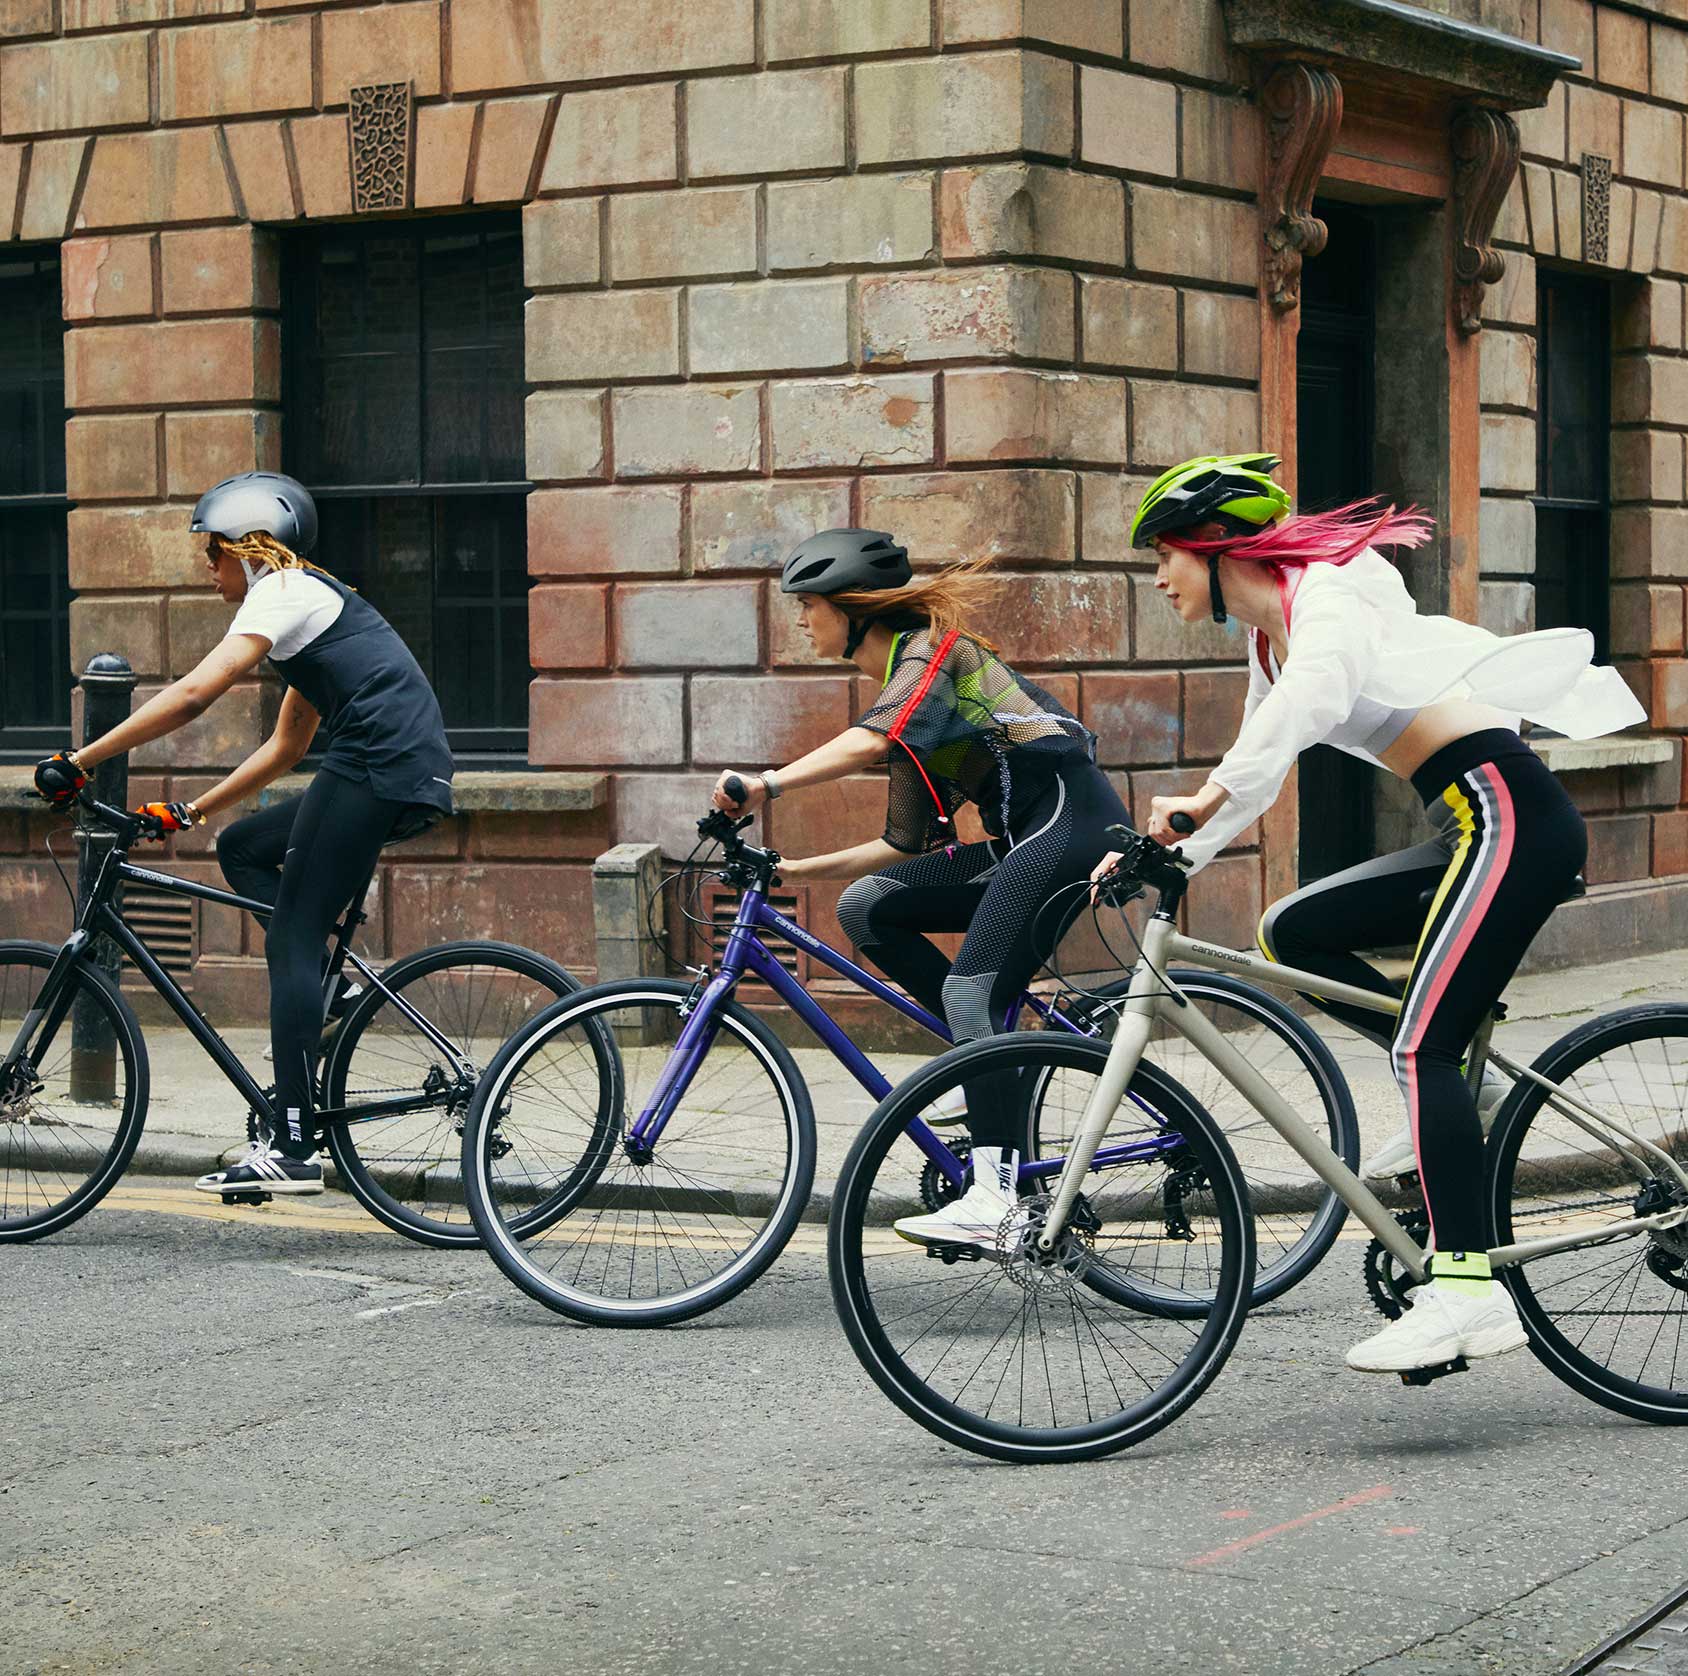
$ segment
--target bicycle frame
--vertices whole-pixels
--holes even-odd
[[[1080,1185],[1157,1021],[1185,1036],[1279,1133],[1417,1281],[1427,1276],[1427,1256],[1365,1185],[1166,976],[1169,964],[1182,963],[1231,971],[1256,984],[1314,994],[1392,1018],[1400,1015],[1400,1001],[1260,957],[1194,940],[1178,933],[1164,896],[1142,939],[1143,958],[1135,970],[1105,1066],[1092,1091],[1072,1148],[1063,1164],[1041,1244],[1052,1247],[1080,1191]],[[1687,1188],[1688,1176],[1670,1155],[1567,1093],[1550,1080],[1488,1049],[1489,1021],[1475,1038],[1467,1074],[1475,1083],[1487,1055],[1516,1080],[1527,1079],[1549,1090],[1553,1107],[1615,1148],[1639,1170],[1644,1164],[1631,1147],[1656,1160]],[[1597,1233],[1569,1234],[1494,1247],[1487,1255],[1497,1269],[1590,1243],[1673,1227],[1688,1219],[1688,1207],[1603,1225]]]
[[[626,1145],[653,1148],[713,1042],[717,1029],[715,1014],[747,972],[765,982],[876,1102],[889,1094],[893,1085],[763,944],[761,933],[774,932],[945,1042],[953,1041],[945,1022],[893,988],[771,906],[762,887],[746,887],[719,966],[692,1009],[644,1109],[627,1134]],[[962,1185],[966,1167],[925,1122],[916,1118],[908,1127],[909,1138],[953,1185]],[[1022,1008],[1027,1006],[1051,1026],[1078,1035],[1090,1034],[1048,1003],[1027,992],[1005,1013],[1003,1031],[1012,1030]],[[1151,1139],[1095,1151],[1095,1168],[1138,1160],[1163,1149],[1166,1143]],[[1020,1180],[1035,1181],[1057,1173],[1062,1159],[1022,1161]]]

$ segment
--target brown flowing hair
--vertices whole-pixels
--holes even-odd
[[[240,538],[233,539],[217,534],[212,535],[220,556],[228,556],[271,571],[301,569],[325,575],[332,574],[296,554],[278,539],[266,531],[253,531]]]
[[[917,578],[897,589],[845,590],[823,597],[855,621],[868,627],[880,622],[900,631],[920,623],[937,639],[954,630],[990,652],[999,652],[997,644],[968,626],[968,618],[992,605],[1006,589],[1003,577],[987,573],[993,561],[986,557],[951,566],[923,579]]]

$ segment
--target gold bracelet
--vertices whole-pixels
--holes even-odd
[[[63,754],[65,760],[80,774],[88,777],[90,773],[81,762],[77,753],[73,750],[67,750]]]
[[[189,801],[184,806],[191,818],[194,825],[206,824],[208,818],[198,807],[196,803]]]

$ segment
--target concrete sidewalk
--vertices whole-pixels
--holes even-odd
[[[132,1169],[155,1174],[198,1175],[245,1141],[245,1114],[239,1099],[184,1029],[149,1026],[145,1032],[153,1076],[150,1116]],[[1688,998],[1688,948],[1571,970],[1538,973],[1517,979],[1507,995],[1509,1018],[1496,1034],[1496,1046],[1527,1063],[1554,1041],[1593,1016],[1643,1001]],[[847,1149],[876,1102],[822,1048],[804,1047],[794,1052],[813,1099],[820,1148],[815,1187],[817,1207],[824,1207]],[[1334,1050],[1354,1093],[1365,1151],[1374,1147],[1403,1124],[1402,1105],[1385,1056],[1374,1046],[1333,1021],[1314,1015],[1314,1022]],[[245,1028],[224,1031],[226,1038],[262,1084],[270,1081],[264,1030]],[[893,1084],[924,1063],[918,1054],[887,1054],[874,1058]]]

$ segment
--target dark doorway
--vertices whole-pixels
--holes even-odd
[[[1326,250],[1303,268],[1297,379],[1297,504],[1304,511],[1325,510],[1373,494],[1375,391],[1377,228],[1372,216],[1351,206],[1318,201],[1313,211],[1330,229]],[[1374,768],[1328,746],[1317,746],[1301,755],[1299,785],[1299,878],[1307,884],[1374,855]]]

